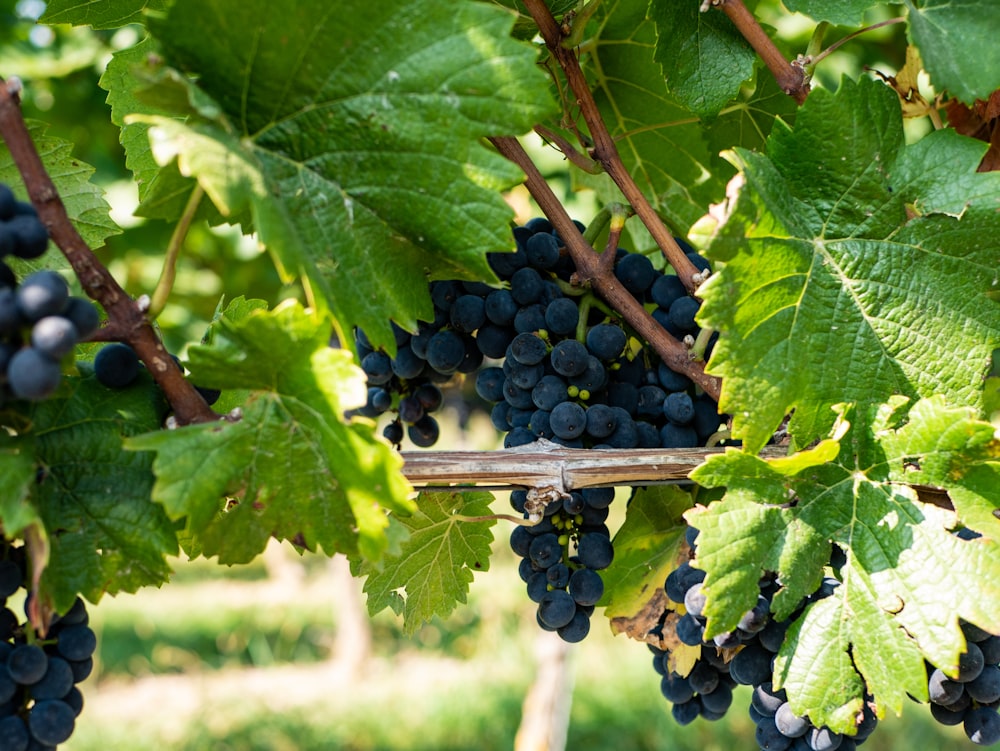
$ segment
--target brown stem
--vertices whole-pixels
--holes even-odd
[[[576,150],[568,141],[557,133],[541,125],[536,125],[534,131],[543,139],[553,144],[569,161],[582,170],[595,175],[600,172],[600,165],[592,159]]]
[[[100,303],[109,317],[108,328],[119,334],[118,339],[127,343],[134,349],[172,405],[178,425],[220,419],[185,378],[165,348],[141,309],[127,294],[94,254],[72,224],[55,186],[45,168],[25,124],[19,104],[18,87],[0,79],[0,132],[22,177],[30,198],[52,239],[68,260],[88,296]],[[94,338],[98,340],[104,338],[100,332]]]
[[[510,137],[494,137],[489,139],[501,154],[520,167],[526,176],[525,186],[563,240],[576,266],[578,279],[590,284],[605,301],[627,321],[671,369],[686,375],[717,401],[720,393],[721,380],[705,373],[703,364],[693,361],[686,346],[669,334],[621,284],[614,275],[603,268],[598,254],[585,240],[546,181],[516,138]]]
[[[565,47],[563,32],[543,0],[524,0],[525,6],[533,18],[548,48],[563,70],[594,143],[591,153],[619,188],[689,292],[693,294],[703,278],[674,239],[671,233],[625,168],[615,143],[604,122],[574,51]]]
[[[711,0],[710,4],[725,13],[764,62],[784,92],[795,99],[798,104],[802,104],[811,90],[803,68],[792,64],[786,59],[741,0]]]

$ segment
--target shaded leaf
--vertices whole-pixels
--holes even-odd
[[[96,29],[109,29],[116,28],[132,23],[142,23],[146,12],[163,10],[167,5],[167,0],[47,0],[44,12],[40,19],[41,23],[56,24],[89,25]]]
[[[803,13],[818,21],[827,21],[833,24],[849,26],[862,26],[864,12],[872,7],[883,4],[883,0],[782,0],[784,5],[790,10]]]
[[[744,83],[752,77],[756,58],[754,51],[728,18],[721,12],[700,12],[697,3],[679,3],[668,0],[655,0],[650,4],[649,16],[656,23],[657,39],[654,58],[661,67],[670,91],[678,101],[701,117],[714,117],[730,101],[736,97]]]
[[[354,574],[366,576],[364,591],[368,596],[368,611],[373,615],[387,607],[404,617],[404,631],[410,635],[434,616],[447,617],[459,603],[465,603],[474,573],[488,570],[495,519],[465,521],[460,516],[482,517],[490,514],[489,505],[493,498],[490,493],[424,492],[417,499],[418,510],[411,516],[404,518],[393,517],[393,525],[408,532],[408,537],[400,542],[398,552],[389,552],[379,564],[355,561],[352,566]]]
[[[912,43],[918,47],[926,69],[936,90],[945,90],[969,105],[977,98],[987,99],[994,90],[1000,88],[1000,50],[996,43],[996,33],[1000,26],[1000,5],[990,0],[904,0],[909,13],[908,33]]]
[[[675,566],[678,553],[684,539],[685,526],[682,515],[691,505],[691,495],[676,486],[653,486],[637,489],[629,504],[626,519],[614,537],[615,558],[602,575],[605,585],[605,594],[600,604],[605,606],[605,614],[610,618],[635,616],[642,610],[657,588],[662,588],[667,575]]]

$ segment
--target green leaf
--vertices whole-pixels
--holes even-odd
[[[158,45],[149,37],[139,44],[114,53],[98,84],[108,92],[107,102],[111,107],[111,121],[120,127],[120,141],[125,151],[127,168],[133,172],[137,185],[140,202],[135,215],[172,221],[182,216],[196,182],[192,177],[181,175],[175,163],[161,167],[154,158],[149,138],[149,124],[127,120],[131,115],[168,116],[181,112],[200,114],[195,101],[199,93],[174,71],[163,68]],[[202,202],[195,217],[219,224],[225,220],[211,202]],[[201,113],[206,113],[207,105],[202,103]]]
[[[20,535],[26,527],[40,521],[37,510],[29,501],[30,493],[36,479],[36,459],[32,445],[24,440],[13,438],[4,431],[0,436],[0,524],[5,535],[10,538]]]
[[[798,446],[825,435],[836,417],[830,407],[839,402],[878,403],[897,393],[913,397],[941,393],[954,404],[981,405],[981,386],[993,349],[1000,345],[1000,306],[986,296],[994,284],[1000,240],[1000,175],[975,173],[986,145],[944,130],[905,147],[898,100],[889,89],[873,81],[845,82],[836,94],[817,89],[800,110],[794,131],[780,126],[769,138],[767,156],[740,149],[735,154],[747,180],[735,210],[707,255],[726,264],[700,291],[705,301],[699,321],[723,332],[709,365],[710,372],[723,376],[721,408],[734,415],[734,432],[751,451],[760,448],[792,409],[790,429]]]
[[[352,569],[356,575],[367,576],[363,590],[368,596],[368,610],[373,615],[387,607],[404,616],[404,632],[411,636],[425,622],[436,616],[447,617],[459,603],[465,603],[474,573],[489,570],[490,547],[493,540],[491,529],[497,520],[489,518],[469,522],[460,517],[483,517],[489,515],[492,495],[488,493],[437,492],[420,494],[417,500],[418,510],[412,516],[404,518],[393,517],[395,524],[410,534],[401,544],[397,553],[387,553],[380,565],[357,561],[353,562]]]
[[[178,554],[175,528],[160,506],[149,499],[153,484],[152,454],[122,451],[123,439],[158,428],[167,409],[161,393],[147,375],[125,390],[111,390],[99,384],[92,374],[82,378],[66,377],[58,395],[31,408],[31,431],[18,439],[33,443],[35,463],[44,480],[31,488],[30,500],[41,519],[50,544],[50,559],[42,580],[43,591],[52,596],[57,612],[70,607],[78,593],[96,603],[104,593],[133,592],[144,586],[163,584],[171,574],[166,557]]]
[[[602,575],[605,585],[605,593],[602,601],[608,618],[636,616],[649,600],[657,588],[662,587],[667,574],[674,568],[686,527],[681,514],[692,506],[690,494],[675,486],[654,486],[638,489],[629,504],[626,518],[614,539],[615,558]]]
[[[1000,49],[996,43],[996,33],[1000,26],[1000,6],[992,0],[905,0],[909,14],[908,32],[912,43],[919,48],[921,58],[935,88],[946,91],[967,104],[972,104],[975,99],[988,99],[991,93],[1000,87]]]
[[[791,11],[803,13],[818,21],[827,21],[833,24],[848,26],[862,26],[864,13],[869,8],[883,4],[882,0],[783,0],[783,4]]]
[[[480,142],[484,136],[525,132],[554,109],[544,74],[537,68],[534,48],[509,38],[514,14],[483,3],[379,2],[326,3],[321,0],[299,0],[284,5],[280,14],[265,0],[177,0],[162,20],[149,19],[166,63],[197,79],[198,111],[191,113],[191,96],[172,114],[139,114],[132,119],[149,125],[156,161],[197,179],[218,209],[232,221],[249,220],[286,274],[304,276],[319,303],[330,306],[345,327],[361,326],[375,344],[393,345],[389,318],[410,329],[433,313],[425,286],[429,277],[493,280],[484,254],[514,248],[508,225],[512,212],[499,193],[522,179],[519,170]],[[177,79],[165,77],[162,97],[147,89],[141,95],[161,108],[176,100]],[[204,104],[215,102],[218,117],[205,116]]]
[[[994,537],[966,541],[951,533],[963,517],[921,501],[908,483],[931,482],[951,494],[967,485],[976,468],[994,461],[997,448],[985,439],[992,426],[977,420],[972,411],[949,408],[941,398],[918,401],[907,411],[901,398],[868,413],[845,410],[834,437],[815,448],[817,461],[839,444],[839,455],[830,463],[793,458],[765,460],[734,449],[710,458],[691,475],[693,480],[709,487],[726,486],[724,499],[685,515],[700,530],[696,563],[705,570],[706,612],[710,634],[731,629],[757,592],[757,578],[765,571],[775,571],[784,587],[775,598],[776,618],[787,616],[818,583],[833,541],[846,552],[847,561],[839,575],[841,582],[830,596],[810,605],[790,631],[776,664],[776,681],[786,686],[794,710],[841,731],[849,731],[866,689],[883,706],[899,711],[907,695],[926,699],[925,659],[953,674],[965,643],[958,625],[961,618],[995,632],[1000,628],[1000,548]],[[994,508],[1000,501],[1000,483],[982,491]],[[849,675],[856,668],[864,683]]]
[[[96,29],[109,29],[116,28],[132,23],[142,23],[146,12],[163,10],[167,5],[167,0],[48,0],[40,22],[50,24],[88,25]]]
[[[662,68],[669,89],[679,102],[701,117],[714,117],[726,104],[737,96],[743,83],[752,77],[756,58],[754,51],[728,18],[721,12],[700,12],[698,4],[673,2],[669,0],[655,0],[650,4],[649,15],[656,25],[657,39],[654,58]]]
[[[64,140],[46,135],[47,125],[37,122],[28,122],[28,130],[45,167],[57,189],[68,215],[81,236],[91,248],[100,248],[109,236],[120,233],[120,228],[110,219],[110,208],[103,196],[103,191],[89,180],[95,169],[72,155],[73,144]],[[21,188],[22,179],[5,143],[0,139],[0,181],[13,187],[21,200],[27,200],[26,191]],[[52,260],[50,253],[45,260]]]
[[[172,519],[185,519],[207,557],[217,555],[222,563],[246,562],[262,552],[269,538],[287,539],[307,548],[322,547],[327,553],[360,551],[365,558],[377,559],[386,547],[386,508],[406,514],[413,506],[406,498],[409,487],[400,470],[401,461],[388,444],[375,438],[371,421],[344,422],[345,410],[365,403],[364,376],[346,351],[329,348],[329,324],[292,301],[272,311],[247,314],[246,305],[236,300],[239,321],[224,316],[213,324],[212,345],[191,348],[189,364],[193,380],[205,387],[251,390],[239,421],[202,424],[135,437],[126,444],[132,449],[156,451],[154,499],[162,504]]]

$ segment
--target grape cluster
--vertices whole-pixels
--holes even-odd
[[[393,323],[397,352],[393,359],[385,352],[373,348],[362,330],[356,330],[355,343],[367,381],[368,390],[366,404],[355,412],[368,417],[377,417],[395,407],[397,418],[386,425],[383,432],[385,438],[396,445],[401,443],[405,433],[414,444],[420,447],[430,447],[437,442],[440,432],[439,424],[432,414],[443,405],[443,394],[436,384],[447,382],[456,370],[436,369],[427,359],[426,349],[418,340],[420,333],[412,335]],[[463,372],[472,372],[483,361],[480,355],[478,359],[463,365]],[[420,332],[427,331],[422,322]]]
[[[609,528],[605,525],[609,507],[614,497],[614,488],[586,488],[532,508],[527,490],[514,491],[511,495],[511,507],[531,519],[540,509],[542,516],[539,522],[514,527],[510,539],[511,548],[521,559],[518,572],[526,585],[529,598],[538,605],[536,615],[539,626],[545,630],[557,632],[562,639],[571,643],[579,642],[589,633],[591,616],[604,591],[603,580],[598,572],[611,564],[614,554]]]
[[[37,271],[24,278],[19,285],[10,267],[0,260],[0,391],[0,395],[29,400],[44,400],[57,389],[61,376],[60,361],[73,351],[77,343],[89,337],[99,326],[99,315],[91,301],[70,295],[69,287],[61,275],[51,270]],[[8,186],[0,185],[0,259],[10,254],[23,260],[36,258],[45,252],[48,241],[47,231],[30,204],[16,201]]]
[[[407,423],[409,437],[419,446],[430,446],[437,440],[438,427],[429,413],[439,401],[437,386],[457,374],[475,374],[476,394],[492,405],[491,422],[504,435],[505,448],[526,444],[542,438],[573,448],[683,448],[703,445],[726,420],[709,397],[697,394],[691,379],[668,368],[655,354],[647,350],[589,290],[572,284],[576,268],[547,219],[537,218],[513,229],[517,252],[489,254],[488,261],[503,284],[499,289],[477,282],[437,281],[430,284],[435,320],[421,323],[414,334],[395,326],[396,356],[372,348],[361,330],[356,333],[357,349],[368,380],[368,402],[359,412],[373,418],[396,407],[400,417],[386,428],[386,438],[398,444]],[[677,276],[656,270],[647,256],[618,249],[613,271],[618,279],[667,331],[679,338],[694,343],[700,331],[694,319],[701,303],[689,295]],[[706,260],[689,248],[688,258],[701,270],[709,269]]]
[[[720,719],[732,704],[734,686],[747,685],[754,688],[749,713],[756,724],[755,737],[760,749],[806,751],[849,751],[864,742],[877,725],[877,718],[868,701],[855,735],[847,736],[813,725],[809,718],[796,715],[789,704],[784,690],[775,690],[772,681],[774,657],[779,650],[789,626],[809,603],[830,596],[840,582],[829,576],[787,620],[779,621],[770,616],[771,599],[781,584],[772,573],[761,578],[757,604],[742,617],[736,629],[705,640],[704,594],[701,589],[706,575],[686,560],[667,577],[664,587],[668,598],[675,603],[683,603],[686,612],[678,618],[669,611],[665,611],[658,627],[661,632],[670,616],[677,639],[687,646],[701,646],[701,655],[687,675],[683,676],[670,669],[668,652],[652,646],[654,668],[661,676],[661,692],[672,705],[672,715],[679,724],[688,724],[700,716],[710,720]],[[689,527],[687,541],[695,554],[697,530]]]
[[[27,623],[22,623],[6,605],[7,599],[25,586],[25,556],[22,547],[8,547],[0,563],[0,674],[0,749],[7,751],[28,751],[32,749],[53,749],[70,737],[83,704],[83,696],[76,684],[87,678],[92,670],[97,637],[88,625],[88,615],[84,602],[79,598],[68,612],[55,618],[44,638]]]
[[[980,745],[992,745],[1000,741],[1000,713],[1000,636],[993,635],[969,623],[962,623],[962,630],[966,640],[966,651],[960,656],[957,676],[950,677],[940,669],[927,663],[928,684],[931,716],[940,723],[949,726],[962,724],[967,737],[974,743]]]

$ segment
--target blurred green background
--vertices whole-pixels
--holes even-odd
[[[360,583],[345,576],[342,561],[305,557],[277,544],[255,564],[227,570],[205,561],[177,562],[175,580],[166,588],[103,601],[90,609],[100,645],[95,673],[83,686],[87,704],[67,751],[239,751],[386,750],[487,751],[513,748],[526,694],[537,673],[538,628],[506,541],[508,530],[501,521],[491,572],[474,582],[469,603],[445,622],[432,622],[408,639],[392,614],[383,613],[370,621],[354,617],[361,606]],[[137,200],[98,79],[110,55],[142,38],[138,26],[110,32],[36,26],[33,22],[46,7],[42,0],[0,0],[0,75],[23,79],[25,114],[50,123],[50,133],[75,143],[75,154],[92,165],[124,231],[97,252],[131,295],[151,293],[172,226],[131,217]],[[567,748],[664,749],[714,751],[755,748],[746,690],[741,690],[727,719],[680,728],[671,719],[646,647],[611,634],[598,617],[590,637],[569,651],[572,698]],[[252,241],[231,230],[195,226],[186,241],[171,302],[159,320],[168,348],[179,355],[200,339],[223,291],[274,301],[296,290],[283,287],[266,255]],[[969,748],[961,730],[933,724],[925,708],[911,705],[901,718],[889,718],[865,747],[881,750]],[[889,27],[848,45],[819,70],[820,81],[832,86],[842,72],[855,73],[866,65],[893,73],[902,63],[901,27]],[[759,5],[785,41],[803,50],[812,24],[768,1]],[[473,448],[491,448],[492,435],[474,430],[470,435],[447,434],[441,444],[460,441]],[[570,190],[559,156],[549,151],[543,165],[554,182]],[[532,212],[524,194],[511,196],[520,213]],[[570,208],[586,220],[585,200]]]

